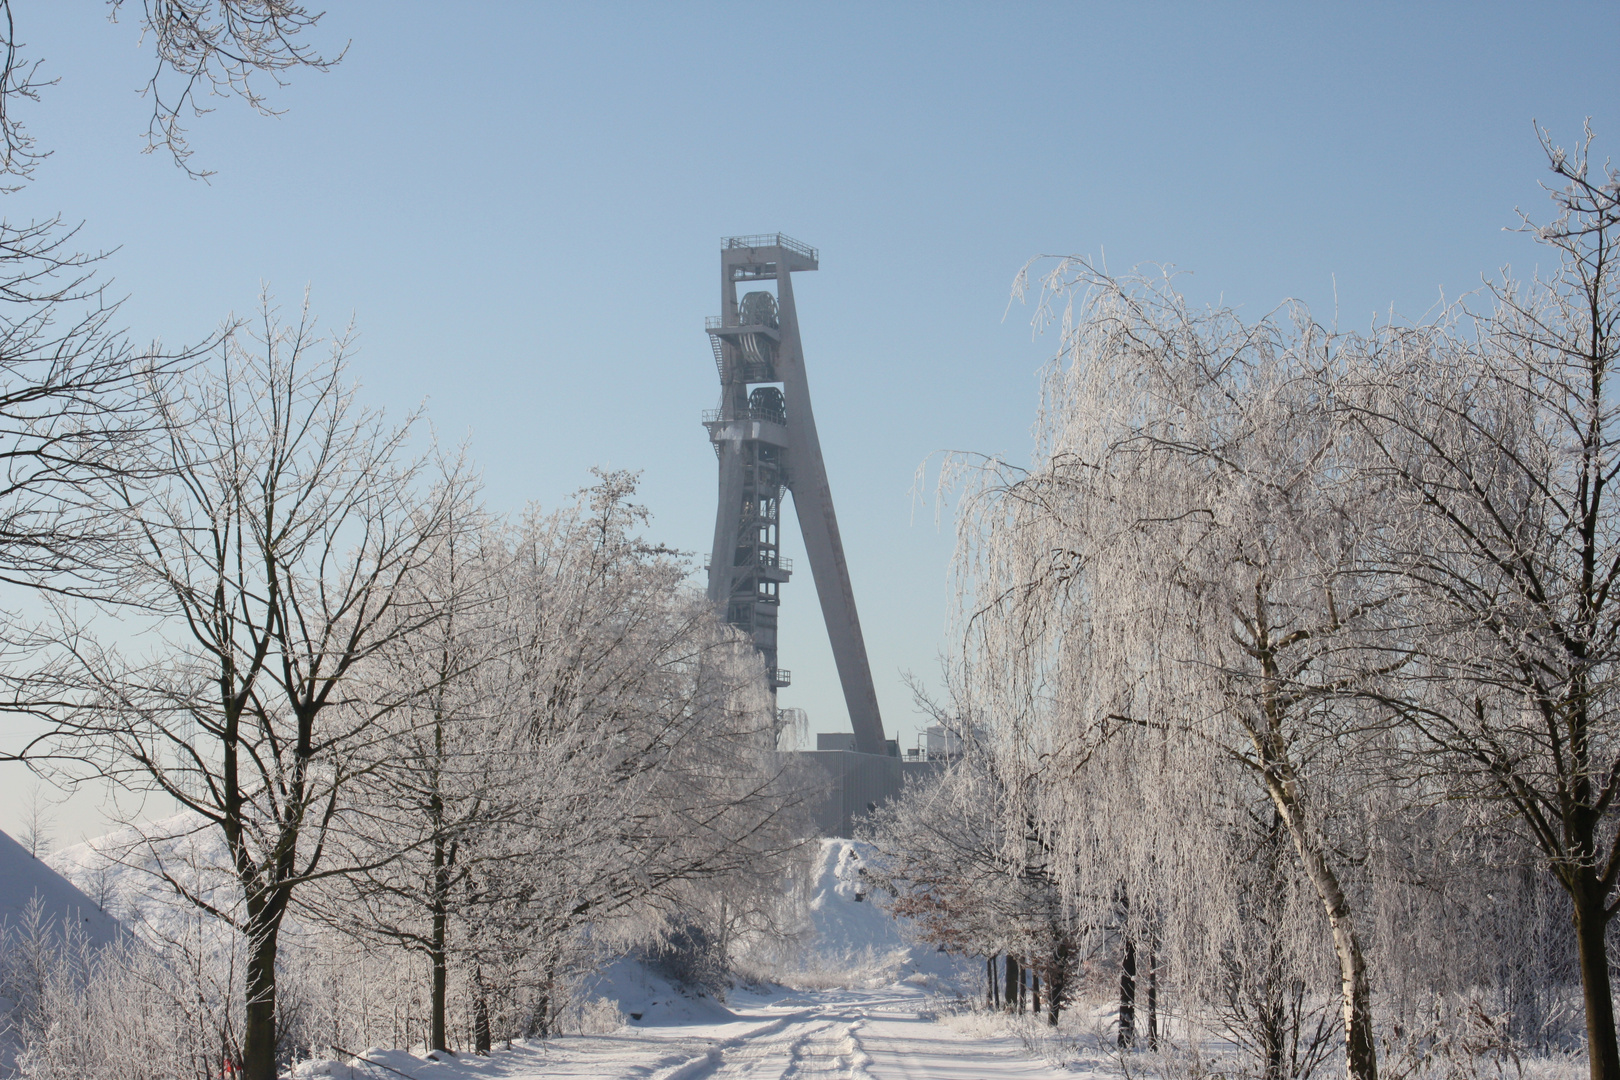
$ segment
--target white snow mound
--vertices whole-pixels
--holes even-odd
[[[875,988],[905,982],[929,985],[954,982],[968,971],[962,961],[915,939],[909,921],[896,919],[885,909],[884,897],[872,895],[864,873],[866,862],[877,854],[870,844],[841,838],[823,839],[813,865],[801,948],[797,955],[788,957],[779,978],[789,985],[807,989],[836,987]]]
[[[180,898],[168,877],[211,905],[227,910],[236,905],[241,891],[232,874],[229,854],[219,829],[197,814],[187,812],[137,826],[127,826],[100,837],[62,849],[47,857],[50,866],[105,908],[152,941],[176,940],[197,915],[197,908]]]

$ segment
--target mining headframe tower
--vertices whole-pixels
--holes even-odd
[[[814,418],[792,284],[792,273],[819,269],[819,251],[779,233],[724,238],[721,250],[721,314],[706,321],[721,388],[720,405],[703,419],[719,461],[719,499],[709,566],[708,596],[727,622],[746,632],[764,659],[772,694],[790,683],[790,674],[779,665],[777,630],[781,588],[791,578],[792,566],[780,553],[783,495],[791,493],[850,719],[854,750],[817,753],[834,777],[833,801],[845,805],[842,814],[823,815],[828,830],[839,817],[846,831],[852,815],[898,792],[905,772],[895,742],[886,740]],[[755,289],[739,295],[739,286],[769,282],[776,290]]]

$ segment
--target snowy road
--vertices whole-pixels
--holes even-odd
[[[865,900],[858,843],[835,838],[822,841],[815,863],[813,896],[805,913],[809,970],[835,974],[844,985],[894,980],[883,989],[751,992],[735,990],[724,1004],[682,993],[643,964],[626,959],[606,966],[586,992],[628,1015],[629,1022],[608,1034],[567,1036],[544,1043],[519,1043],[483,1059],[471,1056],[435,1063],[397,1050],[370,1050],[371,1066],[306,1066],[301,1075],[311,1080],[505,1080],[809,1080],[814,1077],[859,1080],[1071,1080],[1119,1080],[1120,1073],[1100,1058],[1068,1073],[1040,1062],[1002,1022],[968,1017],[935,1021],[930,1012],[934,999],[917,984],[972,987],[982,968],[907,942],[900,926],[877,904]]]
[[[517,1045],[487,1059],[465,1058],[436,1064],[396,1052],[374,1052],[369,1058],[389,1068],[355,1067],[354,1078],[433,1080],[589,1078],[596,1080],[792,1080],[829,1077],[856,1080],[1051,1080],[1075,1077],[1030,1059],[1018,1039],[1011,1037],[971,1037],[928,1017],[924,994],[906,987],[869,991],[837,991],[731,1001],[731,1017],[714,1022],[648,1027],[629,1025],[609,1035],[567,1037],[547,1044]]]

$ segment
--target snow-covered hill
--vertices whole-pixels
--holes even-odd
[[[976,976],[977,968],[908,938],[906,926],[889,915],[876,897],[870,896],[862,868],[873,853],[869,844],[843,839],[823,839],[814,862],[800,945],[794,953],[778,958],[780,969],[775,975],[791,985],[807,987],[882,987],[907,980],[932,985]]]
[[[0,832],[0,919],[14,928],[22,924],[29,906],[37,898],[42,906],[42,913],[56,927],[76,924],[92,945],[99,945],[114,941],[122,932],[120,924],[71,881],[45,862],[35,858],[20,844],[7,834]]]
[[[205,901],[227,910],[235,905],[239,892],[229,872],[228,854],[220,831],[196,815],[187,813],[137,826],[130,826],[50,854],[45,862],[130,928],[154,943],[179,939],[196,925],[197,909],[179,901],[171,879]]]

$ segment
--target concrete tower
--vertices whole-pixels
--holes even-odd
[[[812,411],[790,274],[818,269],[818,251],[778,233],[725,238],[721,252],[721,315],[707,323],[721,385],[721,407],[705,415],[705,424],[719,459],[719,498],[707,593],[729,622],[747,631],[765,659],[773,690],[789,684],[789,675],[777,662],[777,617],[781,587],[790,579],[792,567],[779,554],[782,494],[791,492],[859,752],[885,754],[884,733]],[[775,294],[762,289],[738,295],[739,283],[775,282]]]

